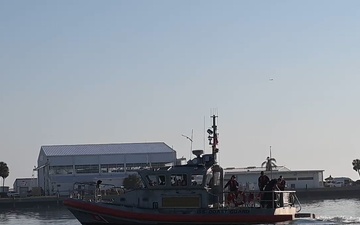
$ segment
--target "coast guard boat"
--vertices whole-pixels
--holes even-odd
[[[196,157],[185,165],[143,169],[138,171],[138,177],[142,183],[141,187],[113,196],[109,199],[102,198],[99,190],[95,193],[94,198],[83,198],[78,196],[64,200],[64,204],[83,225],[100,224],[121,224],[125,225],[144,224],[161,224],[165,225],[194,224],[223,225],[227,224],[272,223],[290,221],[300,218],[313,219],[314,215],[310,213],[298,213],[301,209],[300,203],[296,196],[294,191],[281,191],[273,190],[266,192],[261,192],[253,190],[246,190],[235,192],[224,192],[224,171],[217,163],[218,146],[218,137],[215,114],[212,118],[212,129],[208,129],[209,141],[212,150],[212,154],[203,154],[203,150],[193,150]]]

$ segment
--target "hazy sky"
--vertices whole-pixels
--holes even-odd
[[[324,176],[345,176],[358,179],[358,175],[352,168],[352,160],[360,157],[360,66],[360,1],[303,0],[299,1],[240,0],[232,1],[191,0],[171,1],[111,1],[71,0],[53,1],[11,1],[1,0],[0,6],[0,160],[8,164],[11,173],[4,183],[11,186],[16,178],[31,177],[42,145],[101,143],[145,142],[162,141],[175,148],[178,157],[190,157],[190,143],[182,134],[189,136],[194,129],[194,149],[204,149],[204,130],[210,126],[210,114],[215,110],[219,116],[219,133],[220,163],[225,167],[260,166],[269,154],[269,145],[278,165],[283,165],[293,170],[324,169]]]

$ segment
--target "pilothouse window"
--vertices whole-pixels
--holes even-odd
[[[219,186],[221,182],[221,176],[220,172],[214,172],[214,177],[213,175],[214,180],[214,184],[215,186]]]
[[[193,174],[191,177],[191,185],[194,186],[202,186],[203,180],[204,175],[203,177],[203,175],[199,175]]]
[[[148,182],[149,186],[166,185],[166,179],[165,175],[147,175],[146,178]]]
[[[166,177],[164,175],[160,175],[159,178],[159,185],[165,185],[166,183]]]
[[[206,184],[208,187],[212,187],[221,185],[221,176],[220,172],[215,172],[213,173],[211,172],[206,175]]]
[[[213,186],[213,174],[211,173],[207,173],[206,176],[206,181],[205,185],[211,187]]]
[[[186,186],[187,184],[187,175],[185,174],[175,174],[171,175],[171,185],[174,186]]]

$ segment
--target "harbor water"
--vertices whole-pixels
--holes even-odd
[[[360,198],[354,198],[350,199],[341,199],[308,201],[302,201],[302,208],[301,212],[310,212],[316,214],[316,221],[305,220],[293,221],[286,224],[297,224],[301,225],[310,224],[314,225],[341,224],[351,225],[352,224],[360,224]],[[16,225],[20,224],[35,225],[81,225],[70,212],[65,208],[61,206],[51,206],[53,207],[33,208],[1,209],[0,210],[0,225]]]

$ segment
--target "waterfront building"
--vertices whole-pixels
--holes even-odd
[[[149,143],[131,143],[109,144],[62,145],[41,146],[37,164],[38,178],[38,186],[41,187],[45,195],[69,195],[73,191],[75,183],[84,182],[95,182],[100,179],[103,184],[111,184],[118,187],[122,185],[123,179],[136,170],[141,168],[148,167],[156,168],[168,165],[174,165],[176,162],[176,152],[166,144],[162,142],[153,142]]]
[[[224,169],[225,177],[224,176],[225,182],[229,180],[232,175],[235,175],[240,185],[245,189],[258,190],[258,178],[260,175],[261,170],[271,179],[277,179],[281,176],[286,180],[286,189],[301,189],[324,188],[323,175],[324,170],[291,170],[284,166],[278,166],[271,171],[265,171],[265,167],[257,167],[253,166],[251,167],[241,168],[237,168],[233,167]]]
[[[324,186],[327,187],[340,187],[349,186],[353,185],[354,181],[351,178],[347,177],[332,177],[331,175],[327,178],[325,178]]]
[[[20,197],[25,197],[29,195],[29,191],[30,193],[33,189],[34,188],[38,186],[37,178],[31,177],[33,178],[18,178],[14,181],[13,186],[13,191],[19,194]]]

